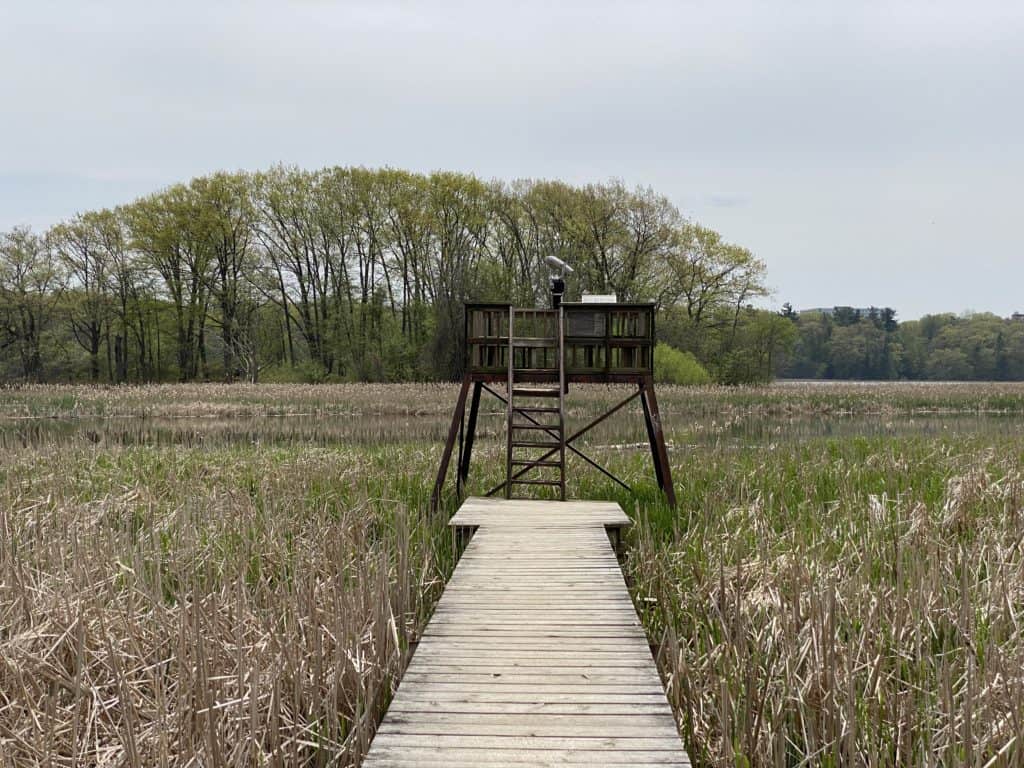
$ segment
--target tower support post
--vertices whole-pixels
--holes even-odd
[[[465,441],[459,469],[461,483],[465,484],[468,477],[477,421],[483,384],[479,381],[474,381],[469,413],[466,425]]]
[[[656,480],[660,490],[664,491],[665,484],[660,460],[656,446],[656,438],[651,416],[651,412],[646,394],[646,388],[645,383],[641,382],[640,387],[640,397],[649,445],[651,451]]]
[[[641,397],[646,425],[657,482],[665,495],[670,508],[676,508],[676,498],[666,446],[652,376],[647,376],[640,382]]]

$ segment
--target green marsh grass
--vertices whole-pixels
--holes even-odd
[[[677,515],[656,504],[640,512],[628,563],[650,638],[660,644],[659,661],[692,758],[699,765],[995,766],[1021,764],[1024,723],[1024,551],[1024,442],[973,436],[953,439],[885,438],[819,441],[675,458],[683,498]]]

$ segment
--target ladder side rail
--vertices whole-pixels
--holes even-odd
[[[514,329],[515,309],[511,304],[509,307],[508,328],[507,391],[507,437],[505,498],[510,500],[512,487],[513,433],[513,419],[514,409],[513,405],[514,369]]]
[[[557,321],[557,360],[559,376],[559,447],[560,497],[563,502],[566,498],[565,467],[565,447],[566,443],[565,426],[565,383],[566,385],[564,358],[564,309],[560,304],[558,308]]]

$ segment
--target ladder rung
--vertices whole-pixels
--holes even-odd
[[[512,423],[512,429],[537,430],[548,430],[561,432],[563,427],[559,424],[548,425],[546,424],[532,424]]]
[[[558,397],[560,393],[559,388],[538,388],[522,387],[520,388],[513,388],[512,392],[513,396],[526,397]]]
[[[545,448],[561,448],[561,442],[548,442],[526,441],[513,441],[511,444],[512,447],[522,447]]]
[[[512,466],[540,467],[561,467],[561,463],[557,461],[551,461],[547,460],[541,461],[519,460],[512,460]]]
[[[522,480],[514,479],[510,482],[514,484],[527,485],[537,485],[558,486],[562,485],[560,480]]]
[[[525,413],[560,413],[559,408],[555,407],[513,406],[513,411]]]

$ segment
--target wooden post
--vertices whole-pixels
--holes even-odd
[[[510,305],[508,318],[508,352],[507,385],[508,389],[507,410],[507,427],[506,440],[507,444],[506,463],[506,482],[504,490],[506,499],[511,499],[513,450],[514,390],[514,331],[515,309]]]
[[[456,493],[457,497],[461,498],[463,493],[461,469],[464,453],[465,415],[464,408],[459,415],[459,427],[457,441],[457,450],[455,456],[456,469],[455,473],[456,477]]]
[[[437,512],[452,453],[458,435],[464,412],[467,396],[471,381],[468,375],[463,379],[446,442],[442,455],[437,477],[431,499],[431,512]]]
[[[461,464],[459,468],[461,481],[464,485],[468,477],[473,446],[478,413],[483,383],[478,381],[473,383],[473,389],[466,431],[465,444]]]
[[[662,489],[665,494],[670,508],[676,508],[676,499],[669,461],[656,397],[654,388],[653,377],[648,376],[643,379],[642,388],[645,408],[648,424],[649,434],[656,473],[659,477]]]
[[[560,475],[559,488],[561,501],[566,501],[565,454],[566,445],[565,424],[565,399],[566,381],[564,361],[564,309],[558,305],[557,312],[557,354],[559,381],[559,411],[558,415],[559,423],[558,433],[559,437],[559,469]]]
[[[660,490],[664,491],[665,484],[660,461],[656,446],[656,438],[649,405],[646,395],[645,382],[641,382],[640,386],[642,407],[655,473],[657,483]]]

